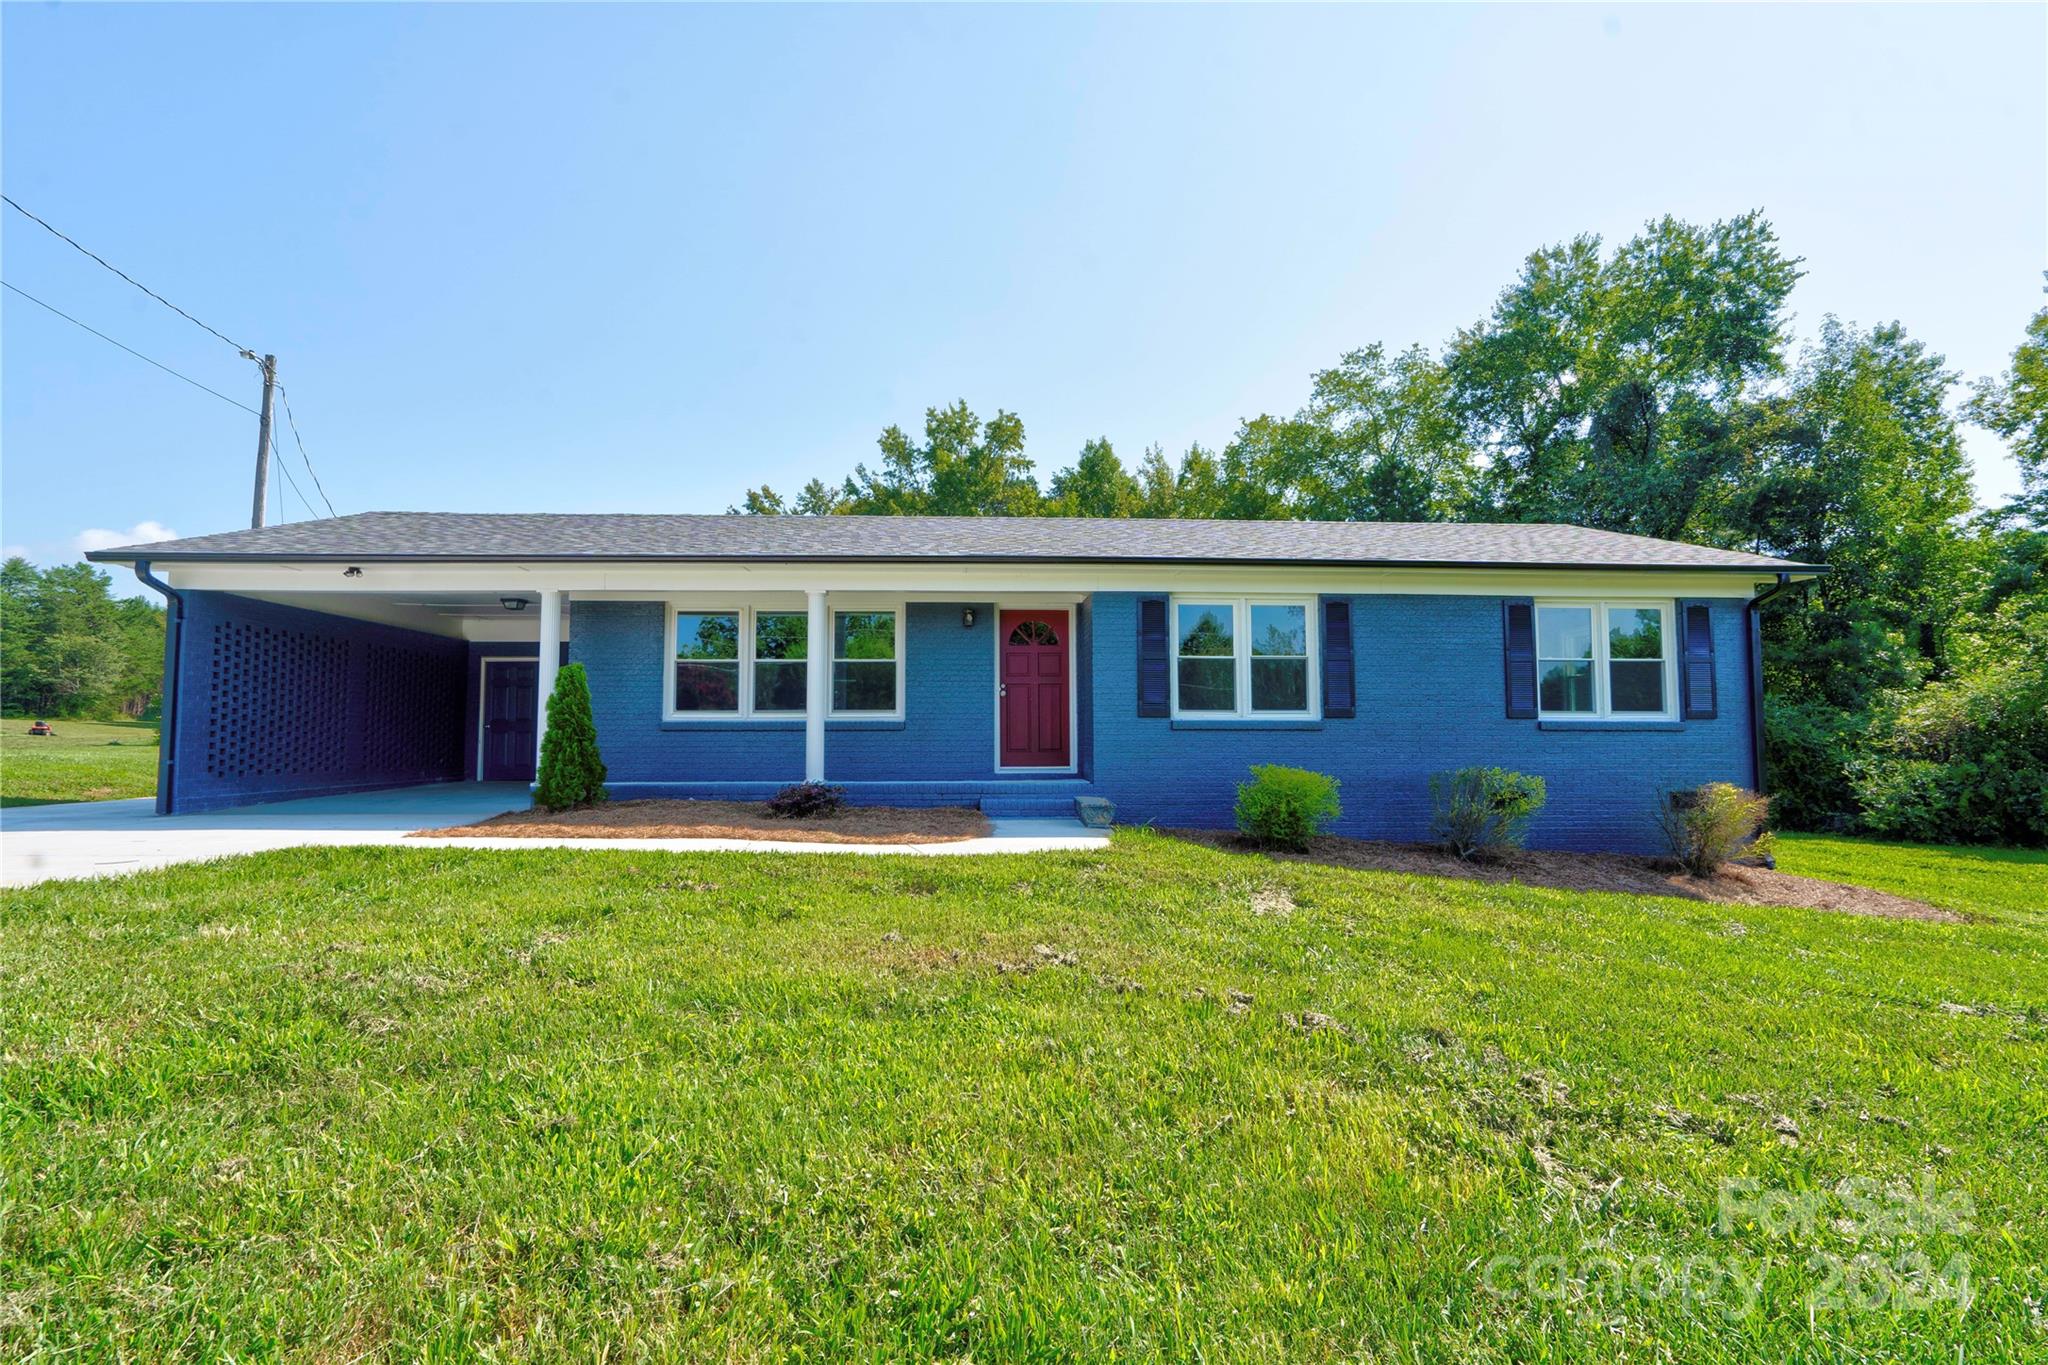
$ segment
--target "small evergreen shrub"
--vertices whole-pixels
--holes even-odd
[[[1522,845],[1530,819],[1546,804],[1547,790],[1543,778],[1497,767],[1471,767],[1432,776],[1432,834],[1442,846],[1463,860],[1498,857]]]
[[[803,782],[782,787],[766,804],[767,813],[773,817],[794,819],[833,815],[843,806],[844,791],[842,787],[819,782]]]
[[[604,783],[608,772],[600,754],[584,666],[572,663],[559,670],[552,695],[547,700],[547,726],[541,747],[534,804],[546,810],[559,811],[607,800]]]
[[[1262,846],[1300,850],[1306,848],[1312,838],[1341,813],[1337,780],[1321,773],[1277,765],[1253,765],[1251,781],[1238,786],[1234,818],[1242,836]]]
[[[1662,812],[1662,826],[1672,854],[1691,875],[1704,878],[1714,876],[1722,866],[1743,852],[1763,858],[1770,854],[1771,836],[1763,827],[1769,811],[1768,798],[1724,782],[1668,793]]]

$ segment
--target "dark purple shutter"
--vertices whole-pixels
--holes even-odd
[[[1533,600],[1528,599],[1508,599],[1503,601],[1503,656],[1506,717],[1513,719],[1532,719],[1537,717],[1537,669],[1536,665]]]
[[[1704,602],[1691,601],[1679,603],[1681,630],[1680,680],[1683,718],[1688,720],[1711,719],[1716,717],[1715,658],[1710,605]]]
[[[1322,601],[1322,689],[1323,715],[1327,718],[1352,718],[1355,713],[1355,676],[1350,599],[1340,597],[1324,597]]]
[[[1138,685],[1137,714],[1141,717],[1167,717],[1170,709],[1168,610],[1167,598],[1160,597],[1143,597],[1138,600]]]

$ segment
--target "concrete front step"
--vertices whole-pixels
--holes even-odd
[[[981,812],[991,818],[1052,817],[1074,818],[1076,814],[1076,797],[1071,794],[1058,795],[993,795],[981,797],[979,804]]]

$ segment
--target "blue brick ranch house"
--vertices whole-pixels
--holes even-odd
[[[1815,565],[1570,526],[1036,519],[370,513],[95,552],[94,560],[126,563],[170,599],[160,811],[175,812],[429,782],[531,780],[546,697],[562,662],[585,665],[614,796],[753,797],[806,777],[843,784],[854,801],[977,804],[992,814],[1071,813],[1076,796],[1108,797],[1121,821],[1223,827],[1250,765],[1276,762],[1330,772],[1342,781],[1341,833],[1408,840],[1426,837],[1431,773],[1489,763],[1543,775],[1551,796],[1530,837],[1540,846],[1643,851],[1656,845],[1656,809],[1667,791],[1716,779],[1759,786],[1760,664],[1755,602],[1819,569]]]

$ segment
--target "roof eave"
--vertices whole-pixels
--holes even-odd
[[[1756,564],[1590,564],[1583,562],[1529,561],[1344,559],[1102,555],[1019,556],[1015,555],[776,555],[661,554],[601,555],[585,554],[498,554],[442,555],[311,552],[178,552],[139,547],[89,551],[84,558],[99,563],[372,563],[447,564],[496,563],[726,563],[950,564],[955,563],[1212,565],[1486,571],[1717,573],[1823,575],[1828,566],[1775,561]]]

